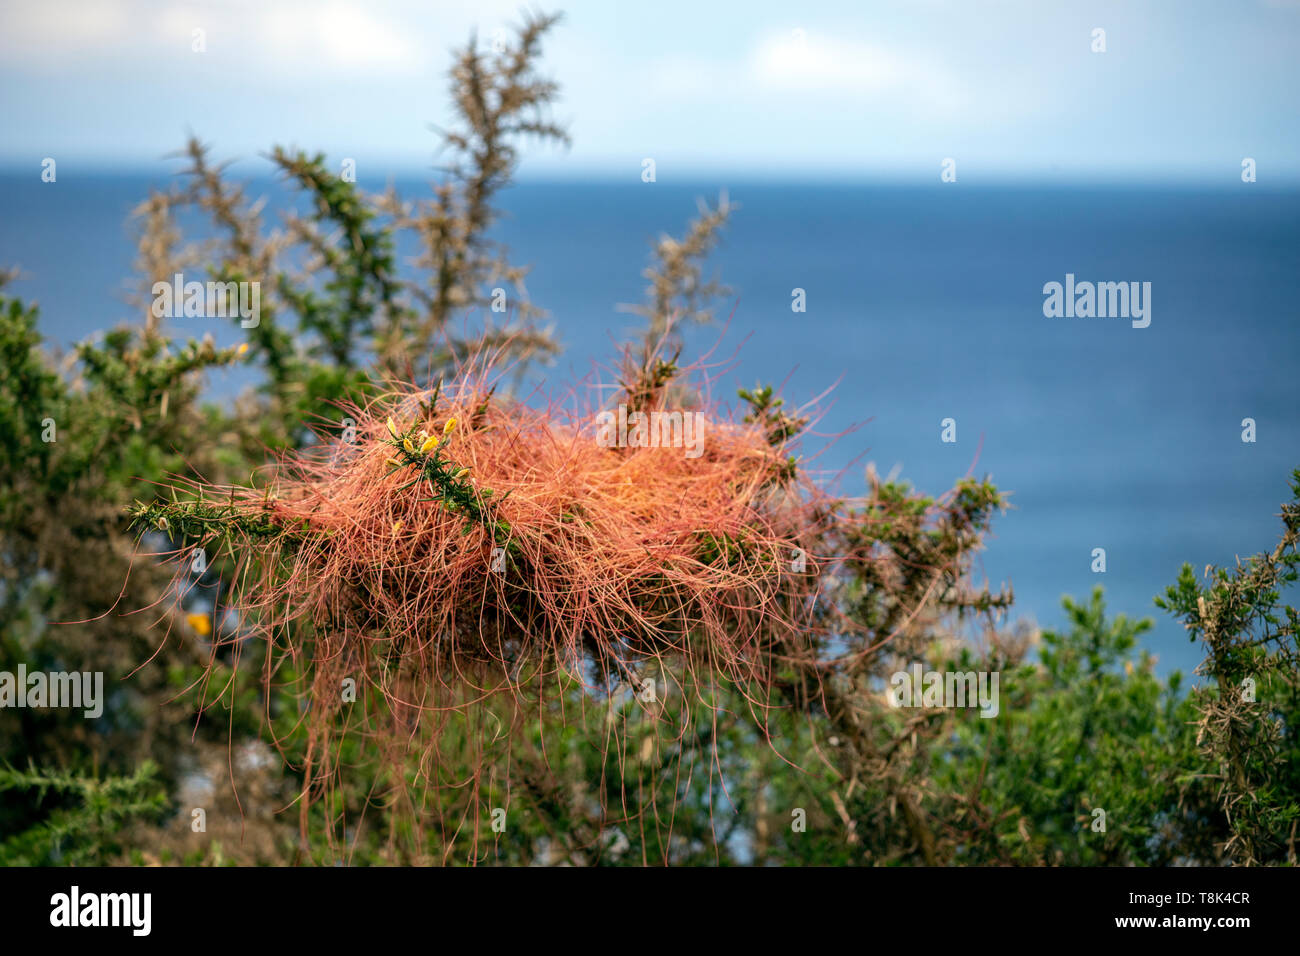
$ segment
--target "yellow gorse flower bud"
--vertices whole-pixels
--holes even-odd
[[[438,443],[438,439],[432,436],[429,436],[422,445],[420,449],[421,453],[428,453],[437,447]]]
[[[403,524],[403,520],[397,520],[392,526],[392,536],[396,537],[400,530]]]
[[[247,353],[249,349],[249,345],[245,342],[240,344],[237,348],[236,352],[238,356],[242,356]]]
[[[448,435],[454,428],[457,422],[457,419],[453,417],[448,420],[444,426],[443,432],[444,436]]]
[[[454,476],[457,479],[461,479],[467,477],[470,473],[470,468],[466,467],[456,472]]]
[[[399,433],[392,417],[388,416],[386,424],[389,432],[394,439],[398,438]]]
[[[403,446],[406,451],[412,453],[414,452],[414,446],[409,438],[405,438],[401,441]]]

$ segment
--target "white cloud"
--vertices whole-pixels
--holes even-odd
[[[0,5],[0,51],[8,61],[42,61],[53,55],[76,56],[105,49],[126,39],[128,35],[129,15],[127,4],[113,0],[61,0],[61,2],[33,3],[11,3]]]
[[[724,64],[714,60],[677,56],[661,59],[655,67],[654,88],[663,95],[696,98],[716,95],[730,98],[774,94],[818,94],[830,99],[885,99],[938,114],[954,111],[966,104],[967,94],[950,72],[926,56],[891,49],[865,41],[846,41],[796,30],[789,35],[771,35],[753,46],[741,64]]]
[[[874,94],[898,87],[908,80],[910,72],[906,60],[887,51],[860,43],[849,44],[820,37],[810,37],[800,30],[790,36],[769,38],[755,52],[750,63],[755,79],[769,88],[806,91],[835,91]]]
[[[208,55],[249,75],[413,75],[445,61],[448,46],[462,43],[475,26],[483,37],[518,20],[518,6],[511,0],[479,0],[475,5],[425,0],[327,0],[278,0],[228,0],[219,4],[189,4],[166,0],[45,0],[41,2],[0,3],[0,50],[7,65],[19,65],[35,71],[103,71],[108,63],[115,68],[126,62],[175,62],[191,56],[192,30],[205,30]]]
[[[368,73],[417,73],[421,65],[420,50],[411,36],[359,5],[337,2],[326,5],[314,4],[281,5],[258,12],[250,33],[267,56],[274,57],[279,65],[299,71],[325,68]]]

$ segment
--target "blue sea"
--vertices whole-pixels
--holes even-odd
[[[663,232],[680,232],[700,197],[713,198],[725,187],[737,209],[711,264],[736,293],[719,310],[731,323],[689,335],[689,347],[737,359],[721,384],[783,383],[788,404],[800,405],[835,384],[817,431],[841,436],[815,463],[848,494],[862,491],[865,461],[937,494],[972,469],[1010,492],[1014,509],[999,520],[977,569],[993,583],[1014,586],[1018,614],[1051,628],[1063,622],[1059,599],[1105,585],[1110,612],[1157,619],[1146,641],[1162,668],[1190,671],[1201,658],[1178,624],[1151,604],[1188,561],[1199,570],[1274,546],[1289,473],[1300,463],[1300,192],[1272,191],[1257,184],[1211,189],[1154,185],[1050,186],[735,181],[720,176],[687,184],[525,181],[504,192],[498,235],[532,271],[527,282],[532,301],[547,310],[566,351],[546,375],[559,384],[616,358],[614,344],[638,326],[615,305],[640,301],[650,241]],[[125,218],[159,176],[78,174],[60,167],[58,183],[42,184],[36,174],[0,176],[0,265],[20,265],[28,277],[13,290],[41,304],[43,332],[64,347],[133,314],[124,301],[135,251]],[[1078,281],[1151,282],[1150,326],[1139,330],[1123,318],[1046,318],[1043,285],[1069,275]],[[251,187],[280,208],[279,187],[267,181]],[[239,329],[205,326],[224,343],[236,341]],[[397,182],[408,197],[425,194],[425,182]],[[957,441],[941,442],[941,422],[954,419]],[[1106,573],[1092,572],[1094,548],[1105,548]],[[795,288],[806,290],[806,313],[790,309]],[[1245,418],[1256,422],[1256,442],[1241,441]],[[217,380],[210,387],[219,396],[241,383]]]

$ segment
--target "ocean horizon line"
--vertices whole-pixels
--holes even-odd
[[[658,181],[643,184],[638,165],[621,172],[608,166],[562,168],[548,166],[530,173],[525,166],[514,181],[513,186],[632,185],[721,189],[732,185],[846,188],[917,188],[921,187],[1075,192],[1079,191],[1136,189],[1159,192],[1204,192],[1242,189],[1283,194],[1300,193],[1300,174],[1245,183],[1229,168],[1217,175],[1206,174],[1068,173],[1054,170],[1031,174],[1002,170],[986,175],[965,167],[958,182],[941,182],[936,164],[934,175],[897,171],[850,172],[809,168],[767,171],[751,168],[686,167],[665,174],[661,166]],[[182,171],[183,156],[146,161],[85,163],[73,157],[59,159],[60,179],[68,182],[67,177],[130,180],[173,177]],[[405,163],[386,165],[374,160],[358,160],[357,182],[361,185],[434,180],[441,171],[437,166]],[[267,156],[229,156],[231,174],[243,180],[275,182],[279,177]],[[41,180],[41,157],[19,161],[0,157],[0,178]],[[379,165],[385,170],[379,176],[365,171]]]

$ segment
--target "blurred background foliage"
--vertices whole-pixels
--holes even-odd
[[[444,165],[428,199],[365,195],[321,157],[276,148],[268,157],[304,201],[276,228],[196,139],[187,144],[179,184],[150,196],[138,207],[140,318],[57,358],[44,350],[35,309],[0,286],[0,670],[104,671],[107,701],[100,720],[57,709],[0,708],[0,861],[8,865],[336,863],[627,864],[910,864],[1143,865],[1294,864],[1298,801],[1296,612],[1282,601],[1296,574],[1300,504],[1284,504],[1278,545],[1235,569],[1185,572],[1159,601],[1206,650],[1197,686],[1159,675],[1139,643],[1150,622],[1108,615],[1101,592],[1066,604],[1069,628],[1047,633],[1009,619],[1012,597],[972,586],[968,565],[1005,501],[989,483],[965,479],[937,500],[868,471],[869,491],[844,550],[854,573],[836,608],[887,641],[819,685],[806,674],[780,674],[759,720],[745,688],[662,684],[652,708],[629,686],[596,699],[576,681],[537,686],[527,721],[516,706],[489,702],[439,726],[429,781],[477,790],[477,804],[504,812],[474,820],[432,788],[425,806],[401,806],[383,796],[390,767],[365,739],[346,742],[339,789],[309,809],[308,840],[298,832],[300,738],[267,738],[300,703],[257,681],[259,646],[240,646],[241,666],[210,643],[227,560],[217,555],[176,610],[165,600],[171,572],[138,555],[128,510],[178,473],[241,482],[272,454],[342,427],[334,403],[372,393],[394,377],[439,376],[487,342],[527,368],[557,351],[508,251],[490,239],[496,193],[510,184],[526,140],[567,141],[548,113],[559,88],[537,73],[542,40],[556,18],[532,16],[498,53],[467,45],[454,62],[450,89],[461,123],[442,132]],[[730,212],[725,197],[652,251],[645,302],[633,308],[655,340],[681,321],[708,321],[725,288],[703,269]],[[261,318],[239,350],[174,340],[150,307],[149,288],[176,273],[261,285]],[[999,672],[1000,714],[990,720],[976,710],[890,707],[887,677],[918,662],[926,669]],[[259,386],[227,403],[203,398],[203,372],[236,363],[256,367]],[[780,444],[799,428],[765,388],[741,393]],[[399,270],[394,251],[403,232],[421,243],[414,278]],[[233,687],[200,715],[200,681],[211,662],[210,684]],[[198,240],[183,237],[183,210],[199,211],[212,227]],[[494,289],[508,289],[508,323],[492,325]]]

